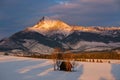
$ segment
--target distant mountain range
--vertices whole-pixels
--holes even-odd
[[[64,21],[50,19],[43,17],[37,24],[32,27],[29,27],[22,31],[18,32],[14,34],[8,38],[0,40],[0,51],[21,51],[34,52],[46,54],[47,53],[51,53],[54,49],[55,48],[61,48],[64,52],[64,50],[81,51],[99,51],[110,50],[118,48],[120,48],[120,27],[91,27],[75,26],[71,26],[63,22]]]

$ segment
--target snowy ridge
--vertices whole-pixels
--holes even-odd
[[[81,26],[73,26],[73,30],[83,31],[88,32],[98,32],[107,31],[111,31],[120,30],[120,27],[108,27],[96,26],[87,26],[89,27]]]
[[[34,31],[41,33],[44,35],[46,35],[48,33],[54,34],[54,32],[59,33],[61,33],[67,36],[68,35],[72,32],[76,31],[91,32],[103,33],[104,32],[105,34],[107,30],[107,32],[116,31],[120,31],[120,27],[108,27],[94,26],[87,26],[89,27],[83,26],[73,26],[69,25],[64,22],[60,20],[57,20],[51,19],[47,17],[43,17],[38,23],[31,27],[27,28],[27,30]],[[114,33],[115,35],[115,32]]]
[[[69,33],[72,29],[69,25],[59,20],[58,20],[44,19],[44,17],[40,20],[41,21],[37,23],[37,24],[32,27],[31,27],[27,29],[30,30],[38,32],[43,34],[46,35],[46,34],[51,32],[52,34],[52,31],[54,35],[54,32],[59,33],[61,33],[65,35],[68,35]]]
[[[58,47],[62,49],[63,50],[70,50],[87,51],[95,51],[110,50],[118,48],[120,48],[120,27],[104,27],[96,26],[98,27],[92,26],[88,27],[80,26],[71,26],[60,20],[56,20],[44,17],[38,22],[38,23],[31,27],[29,27],[24,30],[17,33],[16,33],[7,39],[4,39],[0,41],[0,50],[11,50],[18,49],[32,52],[45,53],[51,53],[55,47]],[[33,47],[30,47],[31,46]]]
[[[91,32],[98,32],[107,31],[111,31],[120,30],[120,27],[108,27],[94,26],[86,26],[88,27],[84,26],[73,26],[69,25],[64,22],[60,20],[51,19],[47,17],[43,17],[38,23],[31,27],[27,28],[29,30],[38,31],[36,32],[42,33],[46,33],[50,31],[57,31],[57,30],[61,32],[59,33],[70,33],[72,31],[76,31],[76,30],[80,31]]]

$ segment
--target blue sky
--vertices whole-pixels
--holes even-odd
[[[71,25],[75,25],[90,26],[120,26],[120,0],[0,0],[0,39],[6,37],[7,37],[14,33],[24,29],[27,27],[33,26],[36,23],[44,16],[47,16],[53,18],[62,20]]]

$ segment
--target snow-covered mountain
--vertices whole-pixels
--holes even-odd
[[[32,27],[27,28],[27,30],[34,31],[49,37],[53,37],[57,35],[59,39],[60,38],[61,39],[67,36],[68,36],[72,29],[72,27],[71,27],[67,24],[62,21],[58,20],[51,19],[44,17],[43,17],[37,24]]]
[[[50,53],[52,52],[54,48],[58,47],[62,49],[63,50],[70,49],[68,50],[81,51],[96,51],[109,50],[113,49],[118,48],[120,47],[120,27],[96,27],[90,26],[92,27],[76,26],[71,26],[67,24],[60,20],[48,19],[50,18],[43,17],[38,23],[31,27],[29,27],[24,30],[17,33],[16,33],[10,37],[6,39],[2,39],[0,42],[0,50],[6,51],[7,50],[20,50],[32,52],[45,53]]]
[[[102,33],[98,33],[88,32],[74,31],[73,33],[68,36],[64,39],[63,40],[64,43],[68,45],[73,49],[78,50],[88,50],[86,51],[90,50],[94,50],[93,49],[97,51],[100,50],[110,50],[117,47],[120,47],[120,37],[119,39],[120,35],[120,34],[116,34],[116,36],[112,35],[102,35]]]
[[[53,47],[54,48],[58,47],[62,49],[64,47],[61,45],[62,44],[54,40],[50,39],[43,35],[37,32],[25,31],[21,31],[17,33],[16,33],[7,39],[4,39],[0,41],[0,49],[3,50],[20,50],[32,52],[47,53],[53,51]]]

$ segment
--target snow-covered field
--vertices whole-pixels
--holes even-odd
[[[6,56],[0,56],[0,80],[120,80],[120,64],[112,63],[111,64],[107,63],[95,63],[81,62],[77,62],[78,66],[77,64],[76,71],[74,72],[70,72],[58,71],[54,71],[53,68],[52,61],[50,60],[40,59],[26,58],[22,57]]]

